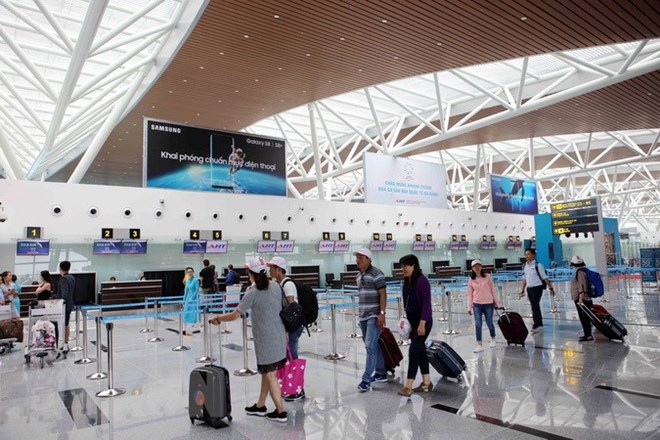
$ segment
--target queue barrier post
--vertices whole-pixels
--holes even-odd
[[[190,347],[184,345],[183,338],[183,317],[184,305],[182,302],[180,306],[180,311],[178,319],[179,329],[179,345],[176,346],[172,348],[172,351],[185,351],[190,350]]]
[[[80,346],[79,339],[80,328],[79,315],[79,309],[77,305],[75,308],[75,335],[74,337],[70,336],[68,340],[74,340],[75,338],[75,346],[69,349],[70,352],[74,352],[81,351],[84,349]]]
[[[203,310],[203,328],[204,336],[203,334],[204,342],[204,355],[196,360],[197,363],[211,363],[215,361],[210,352],[209,326],[208,317],[208,307],[204,305]]]
[[[454,330],[453,327],[452,308],[451,293],[448,289],[446,292],[447,299],[448,315],[448,329],[444,331],[443,330],[443,334],[450,335],[455,335],[459,334],[459,332]]]
[[[247,326],[247,322],[245,317],[243,317],[242,320],[243,355],[244,361],[244,367],[238,370],[234,370],[234,375],[239,376],[251,376],[257,374],[257,372],[253,370],[248,367],[248,347]]]
[[[96,397],[112,397],[123,394],[127,391],[122,388],[115,388],[113,378],[113,329],[114,325],[110,322],[111,323],[106,323],[107,338],[108,358],[108,389],[96,393]]]
[[[148,302],[145,297],[145,308],[144,312],[145,316],[145,327],[139,330],[139,333],[149,333],[153,332],[153,329],[149,328],[147,314],[148,316]]]
[[[159,304],[158,299],[154,299],[154,304],[153,308],[154,312],[154,336],[146,341],[151,342],[160,342],[164,341],[164,339],[158,335],[159,325],[158,316]]]
[[[325,359],[334,360],[340,360],[345,358],[345,355],[339,354],[337,351],[336,323],[336,304],[330,304],[331,315],[332,323],[332,353],[325,356]]]
[[[101,365],[102,353],[102,345],[101,341],[102,337],[102,310],[99,310],[99,315],[95,317],[96,331],[96,345],[97,367],[97,371],[87,376],[87,379],[92,380],[96,380],[103,379],[107,377],[107,373],[101,371],[102,367]]]
[[[74,364],[87,364],[96,362],[96,359],[88,357],[87,352],[88,342],[87,319],[87,314],[86,310],[82,310],[83,324],[83,358],[78,360],[74,361]]]

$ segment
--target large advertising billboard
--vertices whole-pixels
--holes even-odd
[[[365,153],[364,158],[364,173],[365,203],[371,203],[386,204],[404,206],[415,206],[433,208],[448,208],[446,193],[446,171],[443,165],[433,163],[389,156],[381,154]]]
[[[286,153],[284,140],[241,133],[223,132],[160,121],[145,119],[144,136],[144,163],[143,186],[148,187],[189,190],[286,196]]]
[[[534,215],[538,213],[538,203],[536,182],[532,181],[490,174],[491,199],[493,212],[511,213],[520,214]]]

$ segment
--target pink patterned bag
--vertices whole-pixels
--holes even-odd
[[[298,394],[304,389],[304,376],[306,364],[306,360],[301,358],[293,360],[290,349],[287,344],[288,360],[282,368],[276,371],[276,376],[283,395],[293,395]]]

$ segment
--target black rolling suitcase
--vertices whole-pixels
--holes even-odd
[[[618,320],[608,313],[596,313],[590,308],[584,304],[581,305],[583,311],[589,318],[592,323],[596,328],[599,331],[606,337],[611,340],[619,340],[623,342],[624,338],[627,334],[627,330]],[[597,311],[605,310],[602,306],[594,305],[594,309]]]
[[[226,368],[211,364],[193,369],[190,375],[189,398],[189,416],[192,424],[196,420],[202,420],[217,429],[228,426],[222,419],[227,418],[228,422],[232,420],[231,411],[231,402],[229,373]]]
[[[522,317],[519,313],[511,311],[505,311],[500,315],[498,311],[499,317],[497,323],[508,345],[513,344],[517,344],[524,345],[528,334],[528,330],[524,322]]]
[[[466,370],[466,364],[459,354],[454,351],[449,345],[442,341],[438,341],[434,340],[428,348],[427,346],[427,355],[430,363],[435,369],[439,373],[444,377],[459,379],[463,371]]]

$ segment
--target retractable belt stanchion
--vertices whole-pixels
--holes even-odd
[[[76,343],[75,342],[75,347],[70,348],[69,351],[72,352],[82,351],[84,349],[80,346],[79,339],[79,333],[80,328],[79,321],[79,310],[78,306],[75,306],[75,337],[69,337],[69,340],[75,339]]]
[[[190,347],[184,345],[183,340],[183,317],[184,305],[185,304],[181,303],[180,308],[180,313],[178,318],[179,324],[179,345],[176,346],[172,348],[172,351],[186,351],[190,349]]]
[[[203,310],[203,326],[204,336],[203,334],[204,342],[204,352],[203,356],[199,358],[196,362],[201,363],[214,362],[215,360],[210,352],[210,341],[208,315],[208,307],[204,305]]]
[[[113,381],[113,327],[114,327],[113,323],[106,323],[107,338],[108,356],[108,389],[96,393],[96,397],[111,397],[123,394],[127,391],[122,388],[115,388]]]
[[[99,316],[95,316],[96,332],[96,345],[97,367],[97,371],[87,376],[87,379],[92,380],[96,380],[103,379],[107,377],[107,373],[101,371],[102,368],[101,364],[102,356],[102,345],[101,341],[102,335],[102,319],[101,315],[102,311],[99,309]]]
[[[441,311],[441,316],[438,321],[447,321],[447,297],[448,299],[447,291],[445,291],[443,286],[443,291],[440,296],[441,298],[441,306],[440,313]]]
[[[448,310],[448,329],[445,331],[443,331],[443,334],[450,335],[454,335],[459,334],[459,332],[454,330],[453,329],[452,309],[451,292],[447,290],[446,294],[447,298]]]
[[[73,362],[76,364],[87,364],[91,363],[96,362],[96,359],[87,357],[87,352],[88,343],[87,320],[87,315],[86,310],[82,310],[83,322],[83,358],[77,360]]]
[[[165,340],[159,336],[158,333],[159,328],[158,315],[158,301],[157,298],[154,302],[153,311],[154,309],[154,336],[146,341],[151,342],[161,342]]]
[[[332,323],[332,353],[325,356],[325,359],[334,360],[340,360],[345,358],[345,356],[337,352],[337,348],[336,325],[336,304],[330,304],[331,315]]]
[[[397,297],[398,317],[400,321],[404,316],[403,305],[401,299],[401,297]],[[398,342],[397,340],[398,345],[402,346],[406,346],[411,344],[409,343],[411,342],[403,340],[400,335]]]
[[[149,328],[147,314],[148,316],[148,302],[146,297],[145,300],[145,311],[144,309],[145,317],[145,327],[139,330],[139,333],[149,333],[153,332],[153,329]]]
[[[257,371],[251,370],[248,366],[248,349],[247,326],[247,322],[245,316],[242,319],[243,342],[243,346],[244,368],[234,371],[234,375],[239,376],[249,376],[257,374]]]
[[[357,314],[352,312],[351,317],[352,315],[353,325],[353,329],[354,329],[353,333],[348,334],[346,337],[350,339],[356,339],[361,337],[361,335],[357,333],[357,325],[358,327],[357,320]],[[344,316],[345,318],[348,313],[345,313]]]
[[[231,334],[232,332],[227,327],[227,323],[223,321],[220,325],[220,331],[219,329],[220,334]],[[227,300],[227,296],[226,291],[225,293],[222,297],[222,306],[223,310],[227,310],[227,303],[226,305]]]

